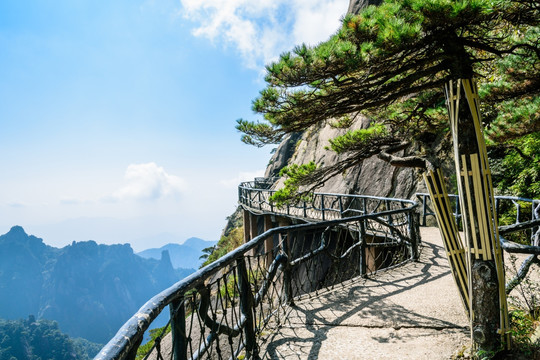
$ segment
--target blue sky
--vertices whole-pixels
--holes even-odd
[[[12,225],[19,225],[54,247],[91,239],[101,243],[131,243],[136,250],[163,245],[164,233],[182,239],[194,236],[215,241],[236,205],[236,186],[239,181],[262,175],[270,156],[270,148],[258,149],[242,144],[234,125],[237,118],[257,119],[251,111],[251,102],[263,87],[264,65],[301,42],[315,44],[326,39],[337,29],[348,4],[346,0],[263,0],[255,2],[246,0],[116,0],[112,1],[78,0],[2,0],[0,4],[0,192],[0,233],[6,233]]]

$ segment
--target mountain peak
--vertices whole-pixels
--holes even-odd
[[[25,231],[21,226],[15,225],[10,230],[6,235],[19,236],[23,236],[27,237],[28,235]]]

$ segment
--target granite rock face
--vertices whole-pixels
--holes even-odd
[[[397,168],[374,156],[362,161],[342,174],[336,175],[328,179],[322,187],[315,190],[319,192],[330,193],[355,194],[413,199],[415,192],[425,192],[425,187],[417,170],[410,168]],[[265,176],[276,176],[284,166],[294,164],[304,164],[312,161],[319,166],[331,165],[343,159],[346,155],[340,155],[326,148],[329,144],[329,140],[344,133],[348,130],[332,127],[330,121],[320,127],[312,127],[302,134],[285,138],[274,153],[267,168]],[[362,117],[356,117],[350,129],[368,128],[369,124],[369,119]],[[278,188],[284,183],[281,178],[274,186]],[[395,155],[404,155],[403,151]]]
[[[370,5],[380,5],[382,2],[382,0],[350,0],[349,7],[347,13],[356,14],[362,9],[367,6]]]

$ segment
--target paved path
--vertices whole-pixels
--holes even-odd
[[[448,359],[470,341],[465,312],[449,270],[438,228],[422,228],[422,252],[419,261],[380,274],[370,279],[358,279],[316,297],[300,301],[292,309],[286,322],[276,331],[266,334],[266,342],[262,344],[261,355],[266,359]]]

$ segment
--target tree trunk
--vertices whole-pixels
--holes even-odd
[[[502,253],[498,239],[498,229],[491,178],[479,109],[479,100],[474,80],[469,79],[450,80],[446,87],[446,94],[454,145],[454,153],[467,256],[471,329],[472,340],[479,350],[495,352],[501,349],[501,334],[506,334],[508,321]],[[504,342],[509,346],[509,340],[506,336]]]

